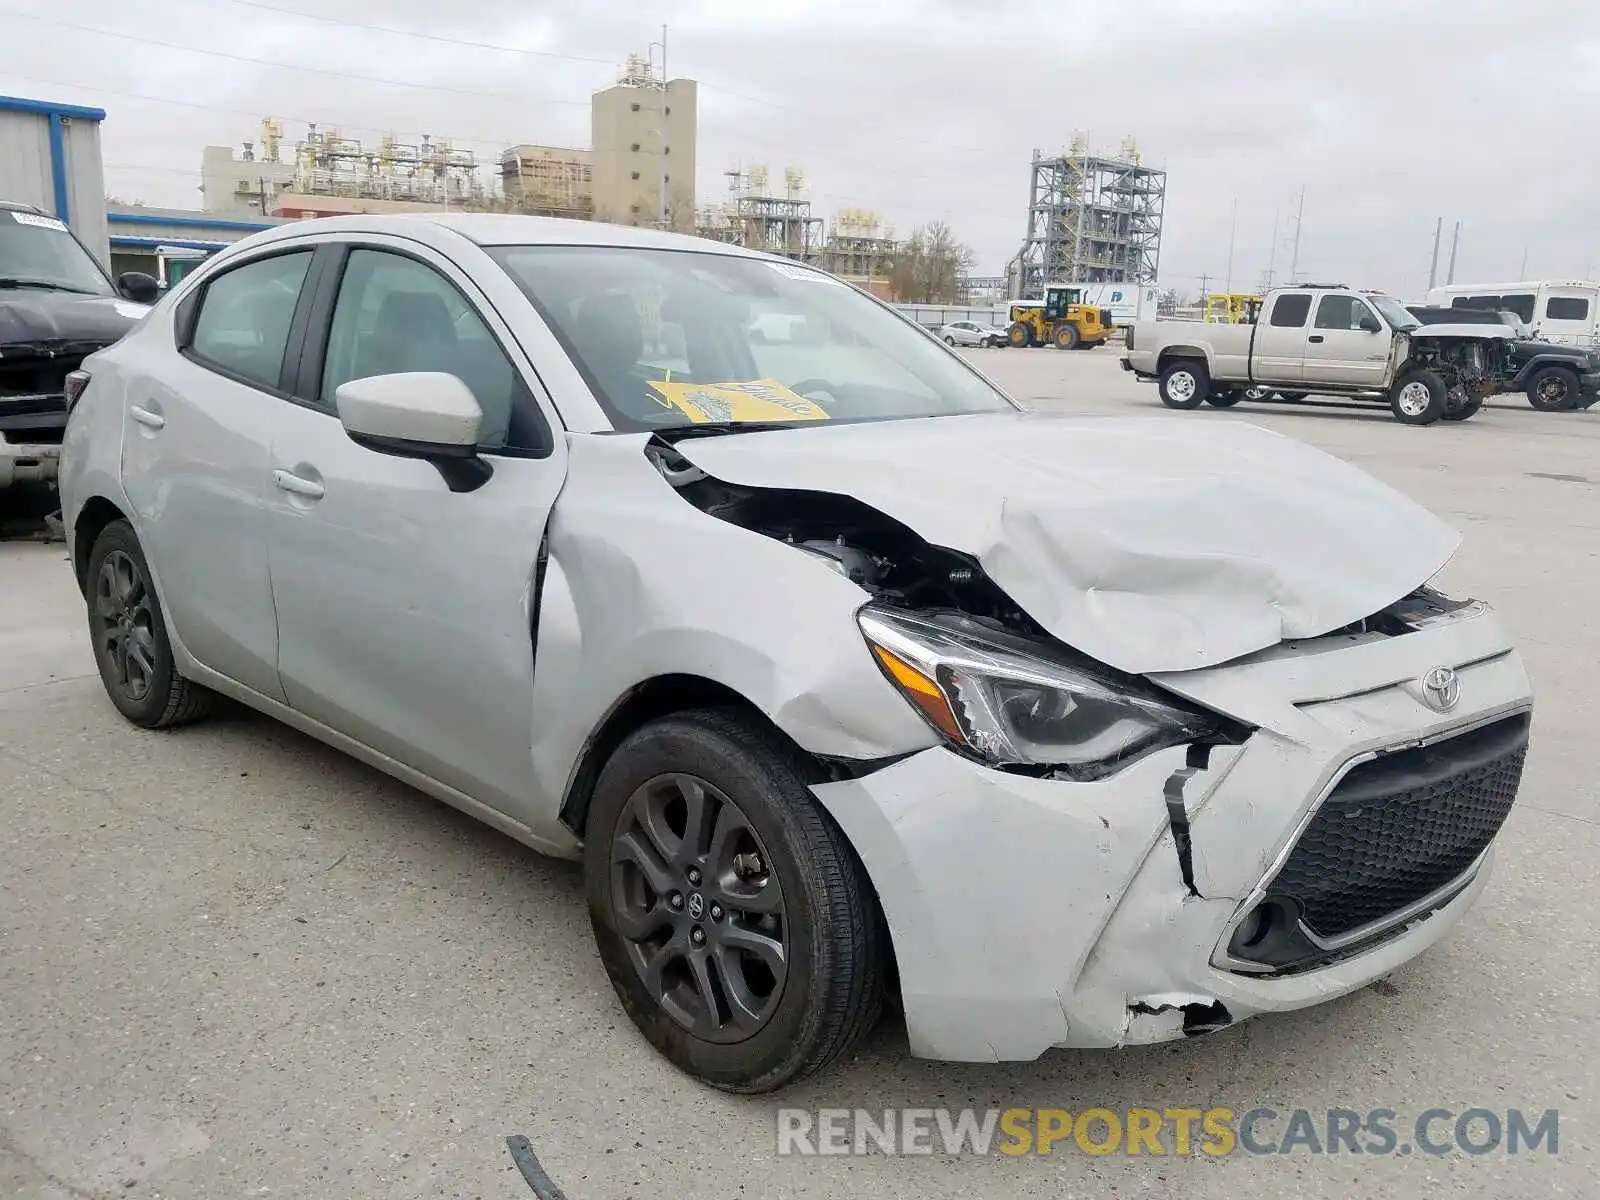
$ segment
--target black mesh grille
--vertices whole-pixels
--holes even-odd
[[[1525,714],[1430,746],[1401,751],[1358,765],[1345,776],[1308,824],[1268,893],[1298,904],[1304,924],[1320,938],[1332,938],[1349,933],[1415,903],[1461,876],[1494,838],[1509,813],[1518,788],[1527,751],[1529,718]]]

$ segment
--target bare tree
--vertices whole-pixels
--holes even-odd
[[[890,267],[889,277],[897,299],[907,303],[956,303],[960,300],[961,280],[970,270],[973,259],[971,249],[959,242],[945,222],[936,220],[919,227],[896,248]]]

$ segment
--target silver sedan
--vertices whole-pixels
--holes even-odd
[[[1004,347],[1007,343],[1007,336],[1004,330],[982,325],[971,321],[959,321],[943,325],[937,333],[947,345],[958,346]]]

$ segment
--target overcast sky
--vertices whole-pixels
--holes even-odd
[[[256,140],[260,116],[283,119],[291,142],[309,118],[368,139],[382,132],[449,137],[491,163],[512,142],[588,145],[590,92],[613,83],[621,60],[667,32],[669,73],[700,80],[699,201],[722,199],[732,164],[802,167],[819,216],[850,207],[878,210],[899,231],[941,217],[976,251],[979,274],[999,274],[1024,237],[1030,154],[1061,151],[1077,128],[1106,151],[1134,135],[1147,163],[1170,172],[1160,280],[1185,292],[1224,282],[1236,203],[1235,289],[1258,283],[1270,260],[1286,275],[1297,195],[1305,188],[1300,274],[1418,296],[1426,285],[1435,219],[1446,217],[1440,279],[1454,221],[1463,222],[1457,281],[1500,280],[1528,276],[1580,276],[1600,270],[1600,214],[1593,130],[1600,115],[1600,4],[1587,0],[1125,0],[1096,4],[1002,0],[452,0],[74,0],[0,0],[0,92],[104,107],[108,191],[145,203],[197,208],[201,146]]]

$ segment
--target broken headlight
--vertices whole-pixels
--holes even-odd
[[[1128,676],[1055,647],[1020,638],[952,613],[918,617],[870,604],[859,611],[858,622],[872,652],[887,677],[928,722],[953,745],[993,765],[1053,767],[1075,779],[1088,780],[1107,775],[1129,761],[1156,750],[1219,735],[1222,719],[1191,707],[1137,677]]]

